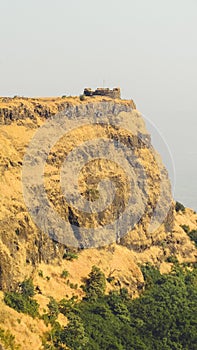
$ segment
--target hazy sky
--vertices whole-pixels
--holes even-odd
[[[197,166],[197,140],[196,136],[197,112],[197,0],[104,0],[95,1],[85,0],[81,1],[53,0],[0,0],[0,95],[7,96],[19,95],[30,96],[79,95],[85,86],[95,88],[104,84],[109,87],[120,86],[122,90],[122,96],[126,98],[133,98],[139,110],[157,126],[170,148],[175,165],[176,173],[176,181],[175,198],[181,201],[197,210],[197,188],[196,184]]]

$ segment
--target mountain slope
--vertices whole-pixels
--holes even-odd
[[[1,177],[0,217],[1,221],[0,244],[0,290],[15,290],[18,283],[31,276],[39,291],[35,297],[39,302],[41,310],[45,309],[51,296],[58,300],[66,295],[82,297],[83,293],[80,287],[82,279],[87,276],[93,265],[99,266],[108,278],[107,291],[116,288],[127,287],[132,297],[136,297],[143,288],[144,280],[139,266],[147,262],[153,263],[163,272],[169,272],[171,267],[170,256],[176,256],[180,262],[194,262],[196,258],[195,246],[182,226],[187,225],[191,231],[197,229],[197,216],[192,210],[176,211],[170,188],[167,172],[157,154],[151,146],[151,140],[143,119],[132,101],[112,100],[106,97],[86,98],[83,102],[78,97],[62,98],[31,99],[27,98],[0,98]],[[73,120],[84,114],[90,120],[95,117],[95,112],[115,118],[116,123],[108,125],[98,122],[75,128],[68,132],[50,150],[45,167],[45,187],[51,208],[71,226],[70,236],[75,235],[75,244],[71,251],[79,258],[72,261],[67,260],[71,247],[57,234],[51,234],[51,238],[38,227],[27,209],[23,192],[22,173],[24,157],[31,139],[53,117],[64,115],[65,111],[71,113]],[[93,215],[81,211],[65,201],[60,186],[60,169],[64,161],[65,155],[84,144],[92,139],[93,151],[100,149],[97,157],[83,166],[79,178],[79,186],[82,197],[92,205],[97,201],[99,194],[99,182],[110,178],[117,191],[114,199],[107,209]],[[135,220],[131,222],[134,226],[125,233],[128,216],[113,230],[106,230],[104,235],[87,235],[82,228],[90,229],[91,234],[98,227],[104,228],[125,211],[129,202],[129,182],[133,183],[132,191],[134,197],[132,214]],[[6,329],[12,329],[17,341],[21,343],[19,334],[20,324],[26,316],[13,312],[1,301],[0,325]],[[23,329],[28,334],[21,348],[32,349],[30,342],[35,342],[37,347],[41,345],[36,324],[34,329],[31,319],[28,315],[27,330]],[[127,175],[130,169],[126,163],[118,163],[115,152],[117,144],[121,145],[121,157],[138,170],[132,173],[132,181],[128,181]],[[104,203],[111,197],[109,187],[104,187]],[[105,160],[103,156],[107,154],[104,142],[109,142],[110,157]],[[74,174],[72,169],[66,173],[68,182],[72,182]],[[61,273],[68,270],[69,281],[67,285]],[[155,215],[156,230],[150,230],[151,220]],[[88,157],[87,147],[79,153],[82,158]],[[46,326],[40,321],[40,333],[45,332]],[[34,195],[32,200],[32,208],[36,208]],[[120,128],[120,120],[124,122],[126,126]],[[11,321],[17,316],[21,320],[17,322]],[[34,194],[40,188],[35,184]],[[102,139],[98,148],[96,141]],[[32,166],[32,179],[34,174]]]

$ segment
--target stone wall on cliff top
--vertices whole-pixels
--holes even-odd
[[[106,96],[115,99],[120,99],[121,97],[121,93],[120,88],[115,88],[111,89],[107,88],[98,88],[95,90],[93,90],[89,88],[85,88],[84,91],[84,95],[87,96]]]

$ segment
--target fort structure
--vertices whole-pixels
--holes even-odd
[[[111,89],[107,88],[98,88],[95,90],[90,89],[92,88],[85,88],[84,91],[84,95],[87,96],[104,96],[109,97],[115,99],[120,99],[121,97],[121,93],[120,88],[115,88]]]

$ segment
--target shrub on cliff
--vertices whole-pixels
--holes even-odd
[[[193,242],[194,242],[197,248],[197,230],[193,230],[189,232],[188,235]]]
[[[34,288],[33,283],[31,279],[26,279],[28,280],[24,280],[21,284],[19,284],[20,288],[20,291],[9,292],[5,293],[4,300],[7,305],[12,308],[19,312],[21,312],[31,315],[29,316],[35,317],[39,315],[38,308],[39,310],[39,305],[36,300],[32,299],[32,298],[34,294]]]
[[[63,254],[63,259],[71,261],[75,259],[78,259],[78,255],[77,254],[73,252],[68,251]]]
[[[184,205],[177,201],[175,207],[176,212],[180,212],[179,211],[185,212],[185,208]]]
[[[27,279],[23,281],[20,286],[21,286],[22,295],[25,297],[33,297],[35,293],[34,291],[34,287],[32,279]]]
[[[0,343],[0,349],[17,350],[19,350],[19,346],[17,346],[15,342],[15,337],[9,332],[11,331],[6,330],[6,331],[1,328],[0,329],[0,339],[3,344],[1,344],[5,346],[3,347],[2,348]]]
[[[38,310],[39,305],[38,305],[37,301],[32,299],[28,297],[24,297],[22,294],[15,292],[6,292],[5,295],[4,300],[7,305],[12,308],[19,312],[25,313],[28,314],[34,318],[35,317],[39,315]]]

